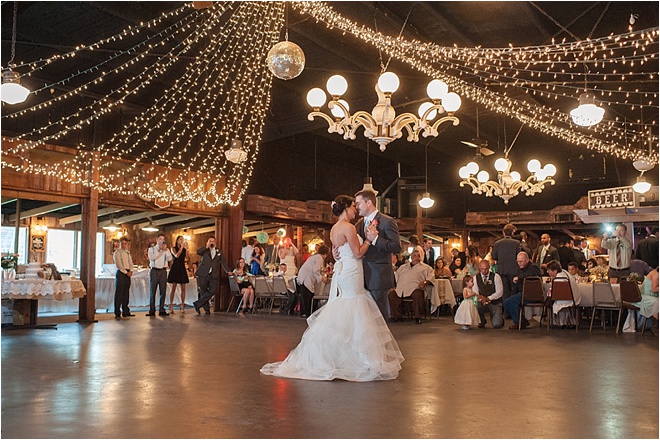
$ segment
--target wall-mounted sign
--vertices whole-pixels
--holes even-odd
[[[42,252],[45,250],[44,241],[44,236],[32,236],[32,251],[38,252]]]
[[[636,193],[631,186],[612,188],[590,191],[588,193],[589,209],[618,208],[632,208],[637,206],[636,199]]]

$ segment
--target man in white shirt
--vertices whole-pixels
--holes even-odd
[[[252,254],[254,250],[253,246],[255,241],[254,237],[249,237],[248,241],[246,246],[242,248],[241,252],[241,256],[245,261],[247,266],[249,267],[249,263],[247,263],[251,261]]]
[[[301,290],[301,301],[300,305],[301,317],[305,318],[309,316],[313,299],[315,287],[318,283],[322,281],[322,271],[324,264],[329,252],[329,248],[325,245],[321,245],[317,250],[316,254],[308,258],[306,262],[303,264],[298,272],[298,284]]]
[[[500,275],[490,271],[490,263],[484,259],[479,264],[479,273],[474,276],[475,280],[473,288],[473,291],[478,294],[478,311],[480,318],[479,328],[484,328],[486,323],[485,312],[489,312],[493,328],[500,328],[504,325],[502,299],[503,291],[503,284]]]
[[[115,319],[121,319],[122,311],[124,317],[132,317],[136,315],[130,313],[129,302],[129,293],[134,265],[130,253],[128,249],[130,240],[125,236],[120,239],[120,248],[116,250],[113,256],[114,263],[117,267],[114,306]]]
[[[159,233],[156,244],[148,249],[148,255],[150,263],[150,307],[149,312],[146,316],[155,317],[155,303],[156,289],[159,289],[160,296],[159,307],[159,316],[169,316],[165,309],[165,302],[167,283],[167,272],[168,264],[172,259],[172,255],[169,251],[165,242],[165,235]]]
[[[601,242],[601,247],[608,249],[609,261],[608,277],[611,279],[630,275],[630,264],[632,253],[632,245],[631,240],[626,237],[627,227],[623,224],[618,224],[611,235],[607,232],[603,234],[603,238]]]
[[[416,324],[421,324],[421,319],[424,312],[425,303],[425,288],[433,283],[434,277],[433,269],[428,265],[422,262],[422,256],[419,250],[413,250],[411,254],[410,261],[402,265],[397,269],[396,276],[396,288],[389,292],[388,297],[390,308],[391,322],[402,321],[401,306],[404,297],[412,297],[413,305],[413,313]]]

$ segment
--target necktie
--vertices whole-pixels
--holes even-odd
[[[365,221],[364,232],[366,233],[368,228],[371,223],[371,220],[367,220]]]
[[[621,249],[620,242],[617,242],[616,253],[616,259],[617,269],[621,268]]]
[[[546,249],[544,246],[541,250],[539,258],[539,264],[543,264],[545,257],[546,253]]]

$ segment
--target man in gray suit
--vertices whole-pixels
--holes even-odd
[[[396,221],[390,217],[379,212],[376,207],[376,196],[374,192],[368,190],[364,190],[357,193],[355,203],[362,218],[356,224],[357,233],[366,241],[372,243],[362,260],[364,271],[365,288],[370,291],[380,310],[383,317],[387,320],[389,314],[388,295],[389,291],[395,287],[394,271],[392,265],[392,254],[397,254],[401,252],[401,242]]]
[[[210,237],[207,241],[206,246],[198,249],[196,253],[202,257],[196,273],[199,290],[199,298],[193,304],[196,312],[200,315],[200,309],[204,308],[206,315],[210,313],[209,301],[216,293],[220,275],[220,267],[222,266],[227,273],[229,273],[229,269],[226,261],[220,249],[215,247],[215,237]]]
[[[516,262],[517,256],[521,249],[521,243],[517,240],[512,238],[516,231],[514,224],[506,224],[502,231],[503,237],[494,243],[491,255],[493,259],[497,261],[497,272],[502,279],[503,285],[503,292],[502,301],[506,300],[510,296],[514,294],[514,283],[513,279],[516,275],[518,271],[518,266]]]

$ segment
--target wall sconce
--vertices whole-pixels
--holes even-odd
[[[36,235],[45,235],[46,231],[48,230],[48,226],[46,225],[46,221],[41,217],[37,217],[35,221],[35,224],[33,228],[33,233]]]

